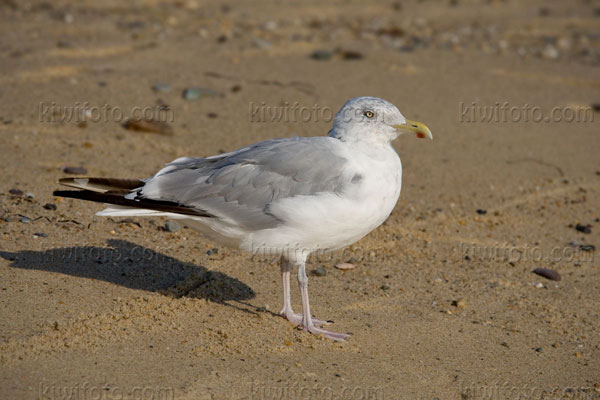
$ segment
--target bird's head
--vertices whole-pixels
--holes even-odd
[[[432,134],[428,127],[422,123],[415,121],[407,120],[398,109],[398,108],[388,101],[375,97],[357,97],[348,100],[335,116],[333,126],[329,133],[330,136],[345,141],[372,141],[389,143],[397,138],[399,134],[410,132],[421,138],[427,138],[432,139]]]

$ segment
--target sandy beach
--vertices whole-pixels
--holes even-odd
[[[241,2],[188,0],[174,1],[7,1],[0,1],[0,155],[3,178],[0,183],[0,399],[460,399],[600,399],[600,3],[592,1],[421,1]],[[272,257],[254,256],[210,242],[188,227],[173,225],[163,218],[103,218],[94,215],[103,205],[51,196],[63,176],[149,177],[166,163],[181,156],[206,157],[270,138],[327,135],[334,114],[351,96],[378,96],[396,104],[406,117],[426,123],[434,134],[433,142],[404,135],[393,143],[404,164],[402,195],[388,220],[364,239],[334,254],[311,257],[308,267],[312,312],[318,317],[333,320],[331,330],[353,333],[346,342],[336,342],[301,331],[277,314],[282,304],[279,267]],[[295,283],[291,294],[295,309],[301,309]],[[344,261],[355,265],[351,270],[335,268]]]

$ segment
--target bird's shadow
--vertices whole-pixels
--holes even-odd
[[[168,296],[201,298],[220,303],[231,300],[246,304],[242,301],[255,297],[255,292],[244,283],[223,273],[209,270],[205,267],[183,262],[145,247],[123,240],[108,240],[108,247],[97,247],[93,246],[58,248],[42,251],[21,250],[15,253],[0,251],[0,257],[13,262],[10,266],[14,268],[33,269],[58,273],[91,279],[101,280],[129,288],[161,293]]]

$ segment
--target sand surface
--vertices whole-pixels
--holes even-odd
[[[600,399],[600,211],[600,114],[591,107],[600,102],[600,3],[593,1],[357,1],[307,2],[101,1],[0,1],[0,336],[0,399],[484,399]],[[332,330],[354,333],[347,342],[337,343],[305,333],[277,315],[282,301],[278,264],[211,243],[188,228],[166,232],[164,219],[127,219],[95,217],[102,205],[52,197],[65,166],[84,167],[88,175],[143,179],[177,156],[208,156],[269,138],[326,135],[332,115],[350,96],[376,95],[395,103],[407,117],[426,123],[435,134],[432,142],[405,136],[394,142],[404,164],[403,194],[387,222],[343,253],[311,260],[309,271],[323,265],[327,276],[310,276],[312,311],[318,317],[334,320]],[[115,110],[98,116],[106,105],[128,117],[137,109],[156,109],[169,106],[171,135],[125,130]],[[274,121],[267,112],[293,106],[313,110],[305,123],[301,114]],[[190,86],[211,90],[200,100],[185,100],[181,93]],[[563,278],[557,282],[532,273],[539,266],[557,271]],[[497,107],[500,117],[486,120],[481,107]],[[355,269],[339,270],[336,263],[352,261]],[[545,118],[517,110],[532,106]],[[544,120],[555,108],[561,120]],[[293,303],[299,311],[299,294],[293,290]],[[152,91],[155,84],[169,84],[163,91]]]

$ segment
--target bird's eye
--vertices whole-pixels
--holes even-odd
[[[374,112],[369,110],[368,110],[364,112],[364,115],[368,118],[373,118],[374,116]]]

